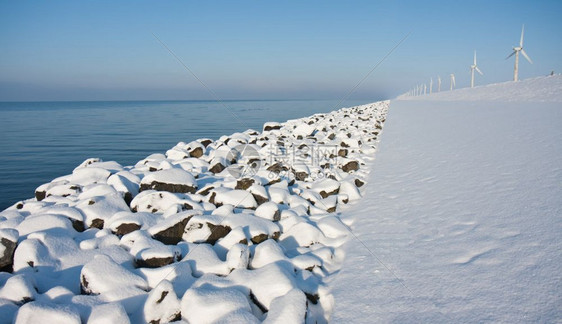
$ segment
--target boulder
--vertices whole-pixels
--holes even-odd
[[[195,179],[192,174],[182,169],[176,168],[172,168],[151,173],[143,178],[140,185],[140,191],[149,190],[151,189],[159,191],[165,191],[175,193],[195,193],[197,189],[197,184]]]
[[[340,168],[345,172],[355,171],[359,170],[359,162],[355,161],[349,161]]]
[[[14,229],[0,229],[0,271],[10,272],[12,271],[13,257],[16,246],[18,241],[19,235],[18,231]]]

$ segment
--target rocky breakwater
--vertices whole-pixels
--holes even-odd
[[[217,140],[202,139],[187,143],[181,142],[163,154],[152,154],[131,167],[95,159],[87,159],[71,173],[38,187],[34,198],[18,202],[0,214],[0,318],[18,322],[39,320],[57,322],[132,322],[161,323],[183,319],[191,323],[234,322],[300,323],[319,323],[328,321],[333,302],[324,280],[338,270],[341,260],[340,246],[349,238],[348,228],[337,215],[345,204],[361,198],[361,186],[365,183],[366,163],[373,157],[388,107],[388,102],[378,102],[280,123],[265,123],[262,132],[251,130],[222,137]]]

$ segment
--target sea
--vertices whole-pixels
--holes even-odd
[[[33,198],[36,187],[57,177],[73,173],[73,169],[87,158],[99,158],[105,161],[115,161],[124,166],[132,165],[153,153],[164,153],[180,141],[187,142],[201,138],[217,139],[221,136],[252,129],[261,131],[264,123],[270,121],[282,122],[293,119],[367,103],[372,101],[349,100],[344,102],[332,100],[248,100],[244,101],[155,101],[35,102],[0,102],[0,211],[22,200]]]

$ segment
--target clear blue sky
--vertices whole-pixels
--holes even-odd
[[[526,23],[525,49],[535,64],[520,62],[520,78],[527,78],[562,71],[562,1],[286,1],[280,2],[254,1],[0,1],[0,101],[23,100],[134,100],[157,99],[212,99],[211,95],[157,42],[152,33],[160,38],[222,99],[285,99],[289,98],[340,99],[407,33],[413,33],[357,90],[351,98],[372,100],[397,96],[417,83],[428,82],[430,77],[456,75],[459,88],[468,86],[473,50],[478,50],[478,63],[485,76],[476,78],[477,85],[511,80],[513,72],[513,59],[505,60],[519,40],[521,25]]]

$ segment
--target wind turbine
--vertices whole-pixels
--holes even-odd
[[[454,74],[450,74],[450,90],[454,90],[453,89],[455,85],[455,76]]]
[[[441,79],[439,75],[438,77],[438,92],[440,92],[441,86]]]
[[[518,81],[518,70],[519,56],[519,52],[532,64],[531,60],[524,50],[523,47],[524,30],[524,26],[523,24],[522,31],[519,46],[517,47],[513,47],[513,52],[505,59],[509,59],[511,56],[515,55],[514,76],[514,81]]]
[[[434,79],[430,78],[429,93],[431,94],[432,92],[433,84],[433,80]]]
[[[483,74],[478,67],[476,61],[476,50],[474,53],[474,58],[473,65],[471,65],[471,88],[475,87],[474,86],[474,73],[475,69],[480,75],[484,75]]]

